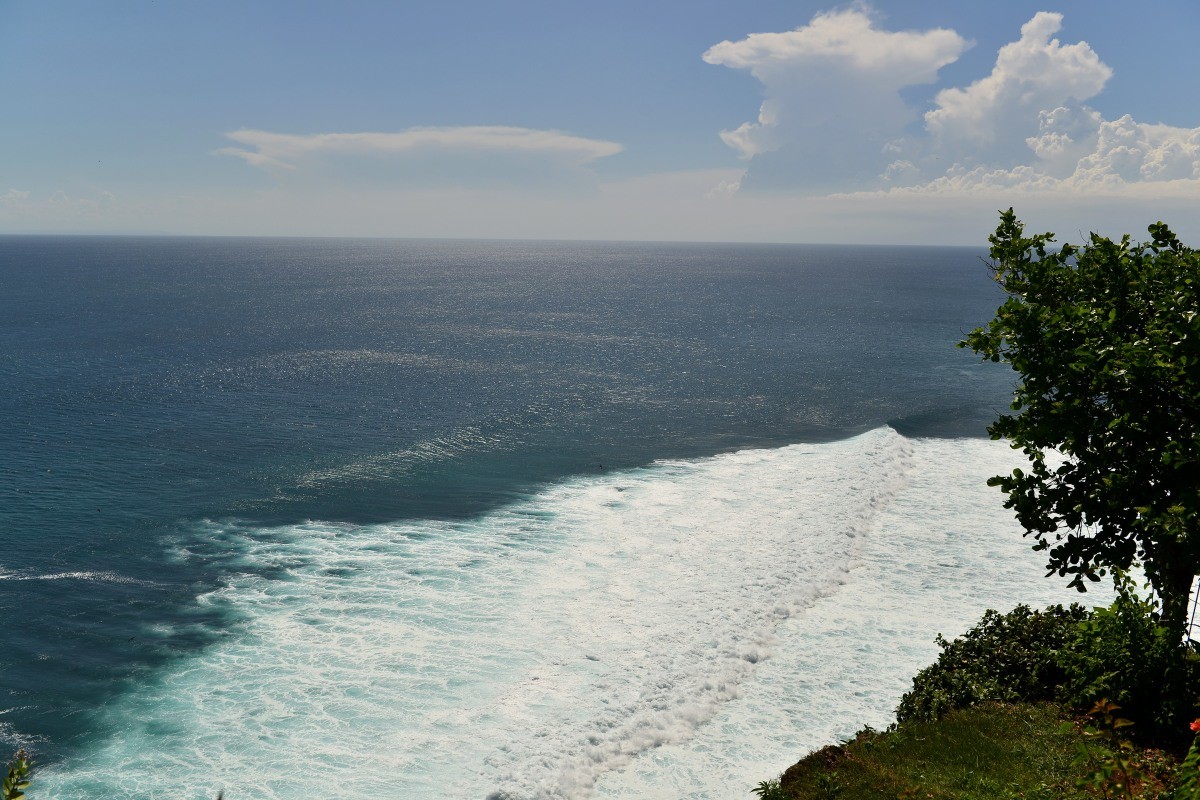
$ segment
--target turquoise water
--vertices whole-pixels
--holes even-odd
[[[728,783],[695,788],[709,774],[742,780],[732,767],[698,768],[686,744],[716,735],[704,752],[785,749],[799,740],[713,734],[803,632],[782,636],[787,625],[817,624],[812,609],[845,597],[890,514],[978,484],[1010,455],[979,436],[1010,393],[1011,375],[952,346],[997,306],[998,295],[972,249],[502,242],[0,237],[0,443],[4,701],[3,738],[33,749],[56,796],[207,797],[301,797],[320,775],[336,775],[346,797],[519,797],[652,796],[656,784],[699,796],[728,797]],[[1019,570],[938,613],[963,625],[983,598],[1016,593]],[[994,526],[1039,570],[996,502],[983,524]],[[810,663],[788,679],[830,680]],[[933,484],[915,480],[952,461]],[[910,562],[902,537],[890,556]]]

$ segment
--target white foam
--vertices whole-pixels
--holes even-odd
[[[137,579],[110,571],[73,571],[69,572],[38,574],[34,573],[28,574],[20,573],[0,572],[0,580],[23,581],[37,580],[41,581],[74,580],[149,586],[157,585],[152,581]]]
[[[845,583],[835,595],[825,597],[780,627],[774,655],[728,705],[683,746],[666,746],[639,759],[627,769],[604,776],[595,795],[600,797],[725,799],[750,796],[750,787],[776,776],[806,753],[849,737],[866,724],[881,729],[894,721],[894,710],[914,674],[937,658],[936,633],[952,638],[973,625],[987,608],[1007,610],[1021,602],[1036,607],[1067,602],[1108,603],[1112,592],[1092,592],[1083,596],[1065,587],[1066,579],[1044,578],[1045,554],[1033,552],[987,477],[1012,470],[1021,458],[1002,443],[976,440],[916,440],[909,485],[880,515]]]
[[[909,442],[888,428],[842,442],[743,452],[573,481],[475,521],[356,527],[318,523],[273,530],[206,529],[252,570],[229,576],[227,586],[200,599],[246,620],[227,638],[105,709],[114,735],[73,761],[44,771],[39,782],[50,797],[98,796],[115,791],[141,798],[213,797],[222,786],[230,798],[300,798],[334,789],[343,798],[737,797],[812,747],[869,722],[882,725],[912,672],[932,659],[934,632],[957,633],[987,605],[1008,606],[1048,594],[1037,554],[1030,554],[983,480],[1012,462],[1008,449],[990,442]]]
[[[297,482],[299,486],[318,489],[337,482],[390,479],[416,472],[427,464],[470,453],[482,452],[507,444],[512,434],[486,434],[477,427],[465,427],[449,435],[420,442],[409,448],[355,460],[333,468],[311,471],[301,476]]]

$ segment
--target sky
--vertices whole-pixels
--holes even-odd
[[[1146,238],[1146,225],[1161,219],[1194,244],[1200,232],[1200,4],[1194,0],[1072,1],[878,0],[845,4],[778,0],[555,0],[409,2],[258,0],[0,0],[0,233],[72,233],[441,237],[983,245],[1000,209],[1012,206],[1031,228],[1077,242],[1089,231]]]

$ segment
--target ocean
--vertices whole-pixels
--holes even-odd
[[[1010,398],[1013,373],[954,347],[967,331],[988,319],[1002,298],[974,248],[406,240],[0,236],[0,669],[0,740],[34,753],[38,797],[297,798],[328,792],[346,798],[742,798],[811,749],[887,721],[913,673],[936,657],[935,633],[960,634],[985,608],[1070,601],[984,480],[1019,463],[985,428]]]

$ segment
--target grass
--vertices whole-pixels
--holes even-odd
[[[1063,722],[1069,720],[1058,705],[1048,704],[985,704],[949,713],[936,722],[911,722],[885,733],[866,729],[845,745],[828,747],[813,753],[788,769],[766,797],[793,800],[898,800],[1080,800],[1102,796],[1077,788],[1077,782],[1090,768],[1079,760],[1078,744],[1083,742],[1096,753],[1108,752],[1104,741],[1084,736],[1077,724],[1064,730]],[[1135,763],[1147,777],[1144,785],[1138,786],[1138,796],[1156,797],[1168,779],[1175,761],[1159,751],[1143,750],[1135,753]]]

